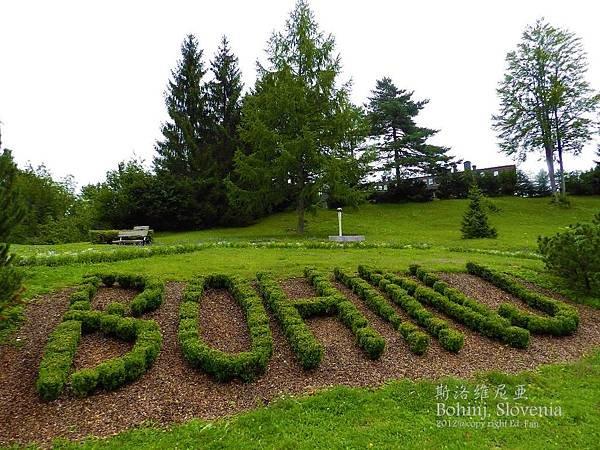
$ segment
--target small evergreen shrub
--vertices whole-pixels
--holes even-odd
[[[474,184],[469,191],[470,204],[464,215],[461,228],[462,236],[465,239],[482,238],[493,238],[497,237],[497,230],[490,226],[485,208],[482,204],[482,194],[479,188]]]
[[[506,292],[518,298],[528,305],[544,312],[549,316],[540,316],[523,311],[510,304],[502,304],[497,313],[506,318],[515,326],[528,329],[531,333],[542,334],[549,334],[557,336],[569,335],[575,332],[579,323],[579,314],[578,309],[561,301],[555,300],[526,288],[508,276],[499,272],[469,261],[467,268],[468,272],[484,279]]]
[[[548,270],[567,281],[571,286],[589,292],[600,289],[600,212],[593,223],[576,224],[550,237],[538,237],[539,252],[543,255],[545,264]]]
[[[247,382],[253,380],[265,371],[273,349],[273,342],[269,326],[269,319],[260,299],[250,285],[237,278],[224,275],[212,275],[202,279],[196,279],[188,285],[184,294],[184,300],[180,306],[178,337],[184,356],[192,366],[199,368],[210,374],[219,381],[226,381],[237,377]],[[233,354],[228,353],[212,348],[200,338],[198,317],[201,306],[201,298],[205,288],[223,288],[228,290],[239,304],[244,312],[250,333],[251,347],[250,351]]]

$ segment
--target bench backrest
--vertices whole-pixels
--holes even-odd
[[[119,237],[132,237],[130,238],[137,237],[146,237],[148,234],[148,230],[130,230],[126,231],[119,231],[118,236]]]
[[[136,226],[132,228],[134,229],[132,230],[144,230],[148,231],[149,230],[149,226]]]

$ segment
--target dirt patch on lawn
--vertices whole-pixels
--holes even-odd
[[[153,367],[137,381],[113,392],[100,392],[83,399],[76,398],[67,391],[55,402],[42,402],[35,390],[38,366],[48,335],[59,322],[68,305],[68,292],[41,298],[29,305],[26,312],[27,321],[19,333],[25,343],[22,347],[0,346],[0,444],[38,442],[47,447],[54,438],[80,439],[89,435],[108,436],[149,421],[163,425],[186,421],[192,418],[214,419],[267,404],[283,394],[310,393],[331,385],[377,386],[386,381],[398,378],[435,378],[447,375],[469,377],[478,371],[497,370],[512,373],[535,368],[541,364],[576,359],[600,344],[600,311],[580,305],[581,323],[575,335],[561,338],[533,336],[531,347],[525,350],[513,349],[473,332],[449,319],[450,324],[466,333],[465,346],[457,355],[444,351],[433,337],[426,355],[412,355],[399,333],[369,310],[361,300],[341,285],[335,284],[359,309],[386,340],[386,349],[379,361],[371,361],[356,344],[354,335],[335,317],[317,317],[306,322],[325,348],[325,358],[317,370],[305,371],[299,366],[276,320],[271,316],[270,321],[274,342],[274,353],[263,376],[248,385],[238,380],[219,384],[203,373],[190,367],[183,358],[177,339],[178,311],[185,285],[180,283],[168,283],[163,306],[146,315],[160,325],[163,336],[162,350]],[[209,290],[202,300],[201,324],[203,337],[218,348],[234,352],[249,348],[247,328],[240,308],[228,294],[219,290]],[[454,283],[468,294],[491,306],[505,301],[520,302],[480,280],[478,289],[467,291],[470,285],[452,275]],[[315,296],[314,290],[305,279],[293,279],[280,283],[291,299]],[[103,357],[119,354],[124,348],[110,347],[107,342],[96,341],[96,345],[108,346],[101,350]],[[80,348],[75,365],[97,363],[99,356],[86,361],[82,355],[91,355]],[[81,345],[95,347],[88,335]],[[402,318],[410,320],[403,311],[394,306]]]

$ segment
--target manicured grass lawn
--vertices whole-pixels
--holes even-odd
[[[270,405],[229,419],[210,422],[195,420],[167,429],[148,427],[130,431],[105,440],[89,440],[82,446],[66,442],[56,443],[58,448],[125,448],[129,449],[146,448],[276,448],[280,449],[311,448],[359,448],[474,449],[488,448],[533,449],[596,448],[600,439],[600,416],[597,411],[600,400],[600,351],[589,357],[571,364],[545,366],[536,372],[528,372],[513,376],[496,373],[485,374],[470,382],[454,379],[414,382],[407,380],[393,382],[375,390],[338,387],[304,398],[287,397]],[[492,391],[487,403],[489,414],[485,428],[438,426],[436,411],[436,385],[447,385],[450,392],[450,399],[444,403],[451,405],[457,402],[452,398],[455,388],[465,385],[470,392],[471,399],[476,385],[486,384]],[[562,413],[561,417],[498,417],[496,406],[501,400],[495,400],[493,388],[505,383],[510,403],[515,405],[560,406]],[[527,400],[511,400],[518,385],[524,385]],[[445,417],[460,422],[475,422],[480,419],[465,417]],[[501,420],[519,420],[520,427],[507,421],[505,426],[493,427],[492,420],[499,426]],[[525,421],[536,424],[535,428],[523,427]],[[479,401],[471,400],[471,404],[478,405]],[[462,399],[462,405],[470,403]]]
[[[522,198],[502,197],[491,200],[500,208],[500,212],[490,214],[491,223],[498,228],[499,238],[493,239],[462,240],[459,232],[462,217],[469,200],[452,200],[436,201],[424,204],[414,203],[395,205],[363,205],[357,209],[346,208],[344,212],[344,234],[362,234],[370,241],[390,241],[406,244],[426,243],[437,246],[458,247],[468,247],[509,250],[537,249],[537,236],[556,233],[560,228],[579,221],[591,221],[594,214],[600,211],[600,197],[573,197],[573,208],[563,209],[549,204],[549,198],[526,199]],[[165,243],[188,242],[211,240],[263,240],[267,239],[298,240],[298,236],[295,232],[295,215],[291,212],[273,215],[250,227],[209,230],[181,233],[157,233],[157,241]],[[327,239],[329,234],[337,234],[337,213],[333,210],[319,210],[315,216],[307,215],[308,223],[304,239]]]
[[[553,234],[563,227],[579,221],[590,221],[595,213],[600,212],[600,197],[572,197],[573,207],[565,210],[551,204],[547,198],[530,199],[507,197],[491,199],[500,208],[500,212],[490,213],[490,221],[499,229],[498,239],[461,240],[460,230],[461,218],[467,206],[467,200],[452,200],[394,205],[363,205],[357,209],[346,208],[344,215],[344,234],[364,234],[368,242],[393,242],[403,244],[428,244],[436,246],[506,250],[536,250],[538,236]],[[284,241],[327,240],[329,235],[337,233],[337,213],[333,210],[320,210],[314,215],[307,215],[308,224],[304,236],[299,236],[295,231],[296,218],[293,212],[276,214],[261,220],[256,224],[242,228],[228,228],[172,233],[156,233],[155,244],[226,241],[254,241],[277,240]],[[84,243],[35,246],[17,245],[13,247],[19,255],[29,255],[37,253],[82,251],[90,248],[104,250],[112,246]]]
[[[467,428],[436,427],[435,406],[435,382],[396,381],[376,390],[338,387],[306,398],[285,398],[269,406],[225,420],[206,422],[197,420],[165,430],[151,427],[130,431],[110,439],[85,443],[88,448],[198,448],[370,448],[566,448],[591,448],[600,441],[600,416],[597,412],[600,401],[600,353],[574,364],[547,366],[538,373],[521,374],[515,377],[498,374],[481,376],[480,380],[492,384],[506,383],[510,387],[526,383],[531,405],[561,404],[564,417],[532,418],[540,423],[537,429],[507,428],[478,430]],[[492,201],[502,210],[489,216],[500,232],[496,240],[461,240],[459,228],[466,201],[458,200],[402,205],[365,205],[357,210],[345,210],[345,234],[365,234],[369,242],[426,243],[432,246],[427,249],[369,248],[365,249],[249,248],[208,248],[197,252],[98,264],[26,267],[26,299],[76,284],[85,273],[105,271],[159,275],[167,280],[187,280],[196,275],[217,272],[240,275],[252,279],[258,271],[271,271],[276,278],[300,276],[307,265],[330,271],[336,266],[355,271],[358,264],[369,264],[391,270],[406,270],[410,263],[418,263],[431,270],[464,271],[466,261],[473,261],[511,272],[594,307],[600,307],[600,298],[570,291],[558,280],[546,273],[540,260],[512,256],[449,251],[453,248],[535,251],[537,236],[551,234],[571,223],[590,220],[600,209],[600,197],[574,198],[574,207],[566,210],[549,205],[548,199],[499,198]],[[335,233],[337,222],[335,211],[321,211],[315,216],[308,216],[307,234],[300,238],[293,230],[295,219],[293,213],[276,214],[250,227],[175,233],[157,233],[156,245],[184,242],[276,240],[288,241],[323,240]],[[76,252],[90,248],[111,249],[107,246],[77,243],[55,246],[14,246],[20,255],[29,255],[42,252]],[[467,382],[453,380],[446,382],[451,386]],[[5,330],[0,333],[0,341],[7,335]]]

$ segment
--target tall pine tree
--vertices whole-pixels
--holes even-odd
[[[213,150],[221,176],[223,177],[230,173],[233,165],[233,156],[240,143],[237,129],[240,123],[241,111],[241,95],[243,87],[241,80],[241,74],[238,63],[238,58],[232,53],[227,38],[223,36],[219,47],[211,64],[211,68],[214,78],[208,85],[208,100],[210,109],[216,124],[214,138]]]
[[[436,146],[427,143],[428,139],[435,135],[439,131],[418,126],[414,120],[429,100],[416,101],[412,99],[413,93],[396,87],[390,78],[385,77],[377,81],[367,106],[368,114],[371,124],[371,135],[377,142],[377,159],[380,164],[379,169],[386,173],[392,171],[397,184],[406,175],[411,176],[417,174],[435,174],[441,172],[450,160],[447,147]]]
[[[247,155],[238,150],[235,160],[239,181],[231,196],[237,205],[251,205],[257,213],[267,212],[287,205],[294,206],[297,212],[297,231],[302,234],[305,224],[305,212],[315,206],[321,199],[321,194],[330,191],[348,198],[357,191],[349,186],[345,189],[335,188],[336,184],[346,182],[339,174],[348,173],[359,165],[345,144],[356,138],[357,111],[349,102],[349,85],[338,85],[337,78],[340,72],[340,59],[334,52],[334,38],[320,31],[306,1],[299,0],[292,12],[283,32],[274,34],[269,42],[267,66],[259,65],[259,76],[253,93],[244,100],[240,136],[252,151]]]
[[[157,142],[156,149],[157,155],[154,160],[155,167],[158,173],[162,171],[178,177],[200,177],[208,175],[214,170],[214,160],[210,154],[210,137],[214,130],[214,120],[209,113],[207,93],[203,78],[206,73],[202,59],[203,50],[199,49],[197,39],[191,34],[186,37],[181,47],[181,58],[178,63],[176,69],[172,71],[172,78],[169,82],[165,100],[170,120],[162,125],[163,139]]]
[[[218,224],[222,219],[226,204],[217,162],[214,155],[213,146],[216,127],[215,118],[211,112],[207,87],[203,79],[206,73],[202,59],[203,51],[199,49],[197,39],[192,35],[188,35],[181,46],[181,58],[172,74],[166,95],[166,103],[169,119],[162,127],[163,138],[156,145],[156,156],[154,160],[159,196],[161,204],[156,206],[156,211],[160,211],[160,216],[169,218],[170,222],[167,228],[180,229],[206,228]]]

